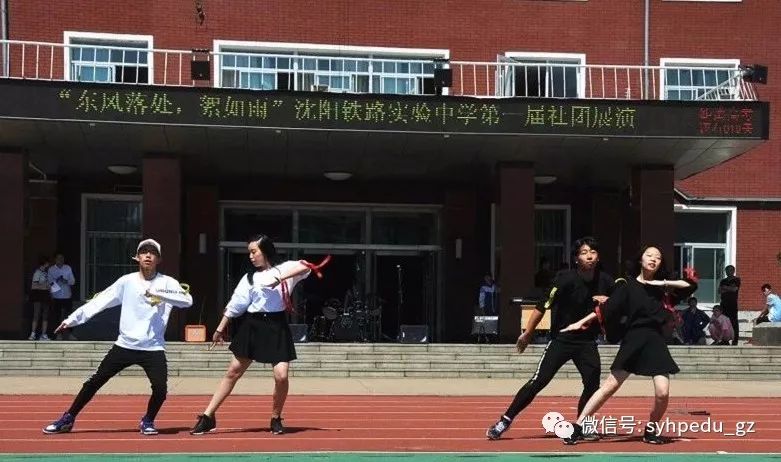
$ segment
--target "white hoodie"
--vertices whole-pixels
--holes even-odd
[[[121,304],[121,310],[118,340],[114,343],[121,347],[136,350],[154,351],[166,349],[164,336],[171,309],[175,307],[186,308],[192,306],[192,297],[180,284],[176,279],[159,273],[151,280],[145,280],[139,271],[122,276],[106,290],[99,293],[91,300],[76,310],[64,320],[68,327],[73,327],[84,323],[97,314],[106,309]],[[147,290],[152,297],[146,296]]]

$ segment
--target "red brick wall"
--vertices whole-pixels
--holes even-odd
[[[539,51],[585,53],[590,64],[643,64],[643,1],[591,0],[583,2],[527,0],[484,0],[477,2],[394,0],[334,0],[326,4],[309,0],[205,0],[206,22],[197,25],[194,0],[145,1],[129,2],[117,0],[64,0],[54,3],[49,0],[10,0],[10,34],[12,39],[62,42],[64,30],[154,35],[154,47],[179,49],[212,48],[212,39],[221,39],[449,49],[453,60],[495,61],[496,55],[508,51]],[[781,196],[781,143],[775,135],[781,128],[781,80],[776,71],[781,68],[781,41],[773,39],[781,22],[781,10],[774,0],[745,0],[739,3],[677,2],[651,0],[650,64],[658,65],[661,57],[740,59],[743,64],[760,63],[770,67],[770,85],[758,87],[762,99],[771,102],[771,141],[748,153],[678,183],[681,188],[696,196],[725,196],[742,197]],[[776,237],[781,226],[780,211],[741,212],[738,218],[738,266],[748,285],[779,273],[774,257],[781,247]],[[747,303],[754,306],[759,299],[744,291]]]
[[[776,255],[781,249],[781,232],[779,232],[779,210],[744,210],[738,210],[737,225],[737,236],[738,244],[736,269],[742,283],[739,295],[739,306],[743,309],[761,309],[765,303],[765,299],[760,292],[761,285],[768,282],[776,289],[781,289],[781,268],[776,260]]]

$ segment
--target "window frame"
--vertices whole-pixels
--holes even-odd
[[[572,226],[572,206],[568,204],[534,204],[535,215],[538,210],[556,210],[565,212],[564,249],[563,248],[564,263],[571,266],[572,262],[571,248],[572,244],[571,230]],[[534,239],[535,253],[538,246],[538,243],[535,235]],[[534,261],[533,263],[536,273],[537,269],[538,261]],[[558,267],[554,267],[554,273],[558,271]],[[551,264],[559,264],[562,262],[551,262]]]
[[[87,249],[87,242],[88,202],[93,200],[140,202],[142,209],[142,228],[143,226],[143,195],[139,194],[105,194],[85,193],[81,195],[81,212],[80,235],[80,262],[79,266],[80,270],[79,281],[79,290],[80,300],[86,300],[86,293],[87,285],[86,281],[87,273],[87,263],[86,259]]]
[[[222,77],[221,54],[233,51],[237,53],[291,53],[308,58],[310,53],[316,59],[318,55],[331,58],[351,56],[364,59],[398,59],[402,57],[412,60],[419,59],[439,59],[450,60],[450,49],[406,48],[390,47],[355,46],[286,42],[238,41],[234,40],[213,39],[213,49],[218,54],[213,61],[213,84],[215,88],[222,88]],[[418,74],[403,74],[389,73],[388,77],[417,79]],[[443,95],[449,94],[449,88],[443,88]],[[335,71],[330,71],[321,71],[327,75]],[[317,69],[313,70],[315,76],[319,75]],[[376,93],[358,93],[362,94],[378,94]]]
[[[137,85],[153,85],[155,80],[154,67],[154,39],[153,35],[124,34],[104,33],[73,31],[63,31],[64,57],[64,71],[63,75],[65,81],[74,81],[71,72],[71,51],[73,47],[81,44],[73,43],[74,40],[85,40],[115,42],[146,42],[147,57],[148,81],[147,83],[138,82]],[[122,84],[125,82],[112,82],[107,83]],[[140,48],[128,47],[136,50]],[[110,61],[107,65],[111,65]]]
[[[692,246],[712,248],[724,248],[724,266],[732,265],[737,267],[736,262],[737,240],[737,207],[733,206],[718,206],[696,205],[674,204],[674,213],[693,213],[691,214],[714,213],[720,214],[729,213],[729,224],[725,241],[723,244],[692,242],[674,242],[674,247],[681,246]],[[698,304],[710,309],[714,305],[719,303],[702,302]],[[673,261],[673,265],[677,264]]]
[[[691,100],[671,99],[667,98],[666,88],[667,84],[666,79],[666,71],[669,69],[693,67],[691,68],[712,67],[715,69],[722,68],[727,68],[733,66],[735,70],[739,69],[740,63],[740,59],[735,58],[725,59],[682,58],[660,58],[659,93],[659,99],[665,101],[689,101]],[[709,1],[722,1],[720,0],[706,0]],[[695,88],[692,84],[690,87]],[[679,87],[682,85],[676,85]]]
[[[671,2],[692,2],[713,3],[742,3],[743,0],[664,0],[662,1]]]
[[[539,52],[517,51],[506,51],[502,57],[513,60],[523,64],[523,59],[536,60],[564,61],[564,64],[576,64],[582,67],[587,65],[586,53]],[[560,98],[565,99],[583,99],[585,95],[586,85],[585,72],[577,72],[577,94],[574,98],[566,96]],[[547,78],[546,80],[546,96],[540,95],[539,98],[555,98],[552,96],[547,96],[548,91],[547,86]],[[526,96],[512,95],[515,97],[528,97]]]

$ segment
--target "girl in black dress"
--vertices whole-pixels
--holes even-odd
[[[661,252],[657,247],[649,246],[644,248],[636,262],[637,267],[625,283],[618,284],[614,292],[601,309],[562,330],[564,331],[584,329],[592,320],[605,316],[600,321],[607,327],[606,332],[609,341],[622,342],[611,368],[611,374],[587,403],[574,426],[575,431],[571,437],[565,439],[565,444],[574,444],[583,438],[581,426],[586,417],[593,415],[621,386],[630,374],[652,377],[655,393],[654,404],[644,431],[643,441],[652,444],[667,443],[668,439],[661,436],[657,424],[667,409],[669,394],[669,374],[676,374],[679,370],[669,351],[665,338],[676,321],[675,304],[689,296],[697,289],[696,276],[690,268],[683,280],[666,280],[667,274]]]

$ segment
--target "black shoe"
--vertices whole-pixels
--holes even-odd
[[[275,417],[277,418],[272,417],[270,423],[270,430],[272,434],[281,434],[285,433],[285,428],[282,423],[282,418],[280,417]]]
[[[499,439],[504,432],[508,430],[512,422],[512,421],[503,416],[493,425],[488,428],[486,432],[486,437],[490,440],[494,440]]]
[[[573,424],[573,431],[572,435],[566,438],[563,438],[563,443],[566,445],[576,445],[579,441],[583,441],[584,437],[581,426],[577,424]]]
[[[643,437],[643,442],[650,444],[666,444],[671,442],[670,438],[660,435],[652,431],[645,431]]]
[[[204,414],[198,416],[198,420],[196,424],[190,432],[191,435],[201,435],[212,431],[216,429],[216,416],[209,416]]]
[[[591,442],[600,441],[602,437],[599,433],[595,432],[591,433],[584,433],[582,434],[580,439],[583,441]]]

